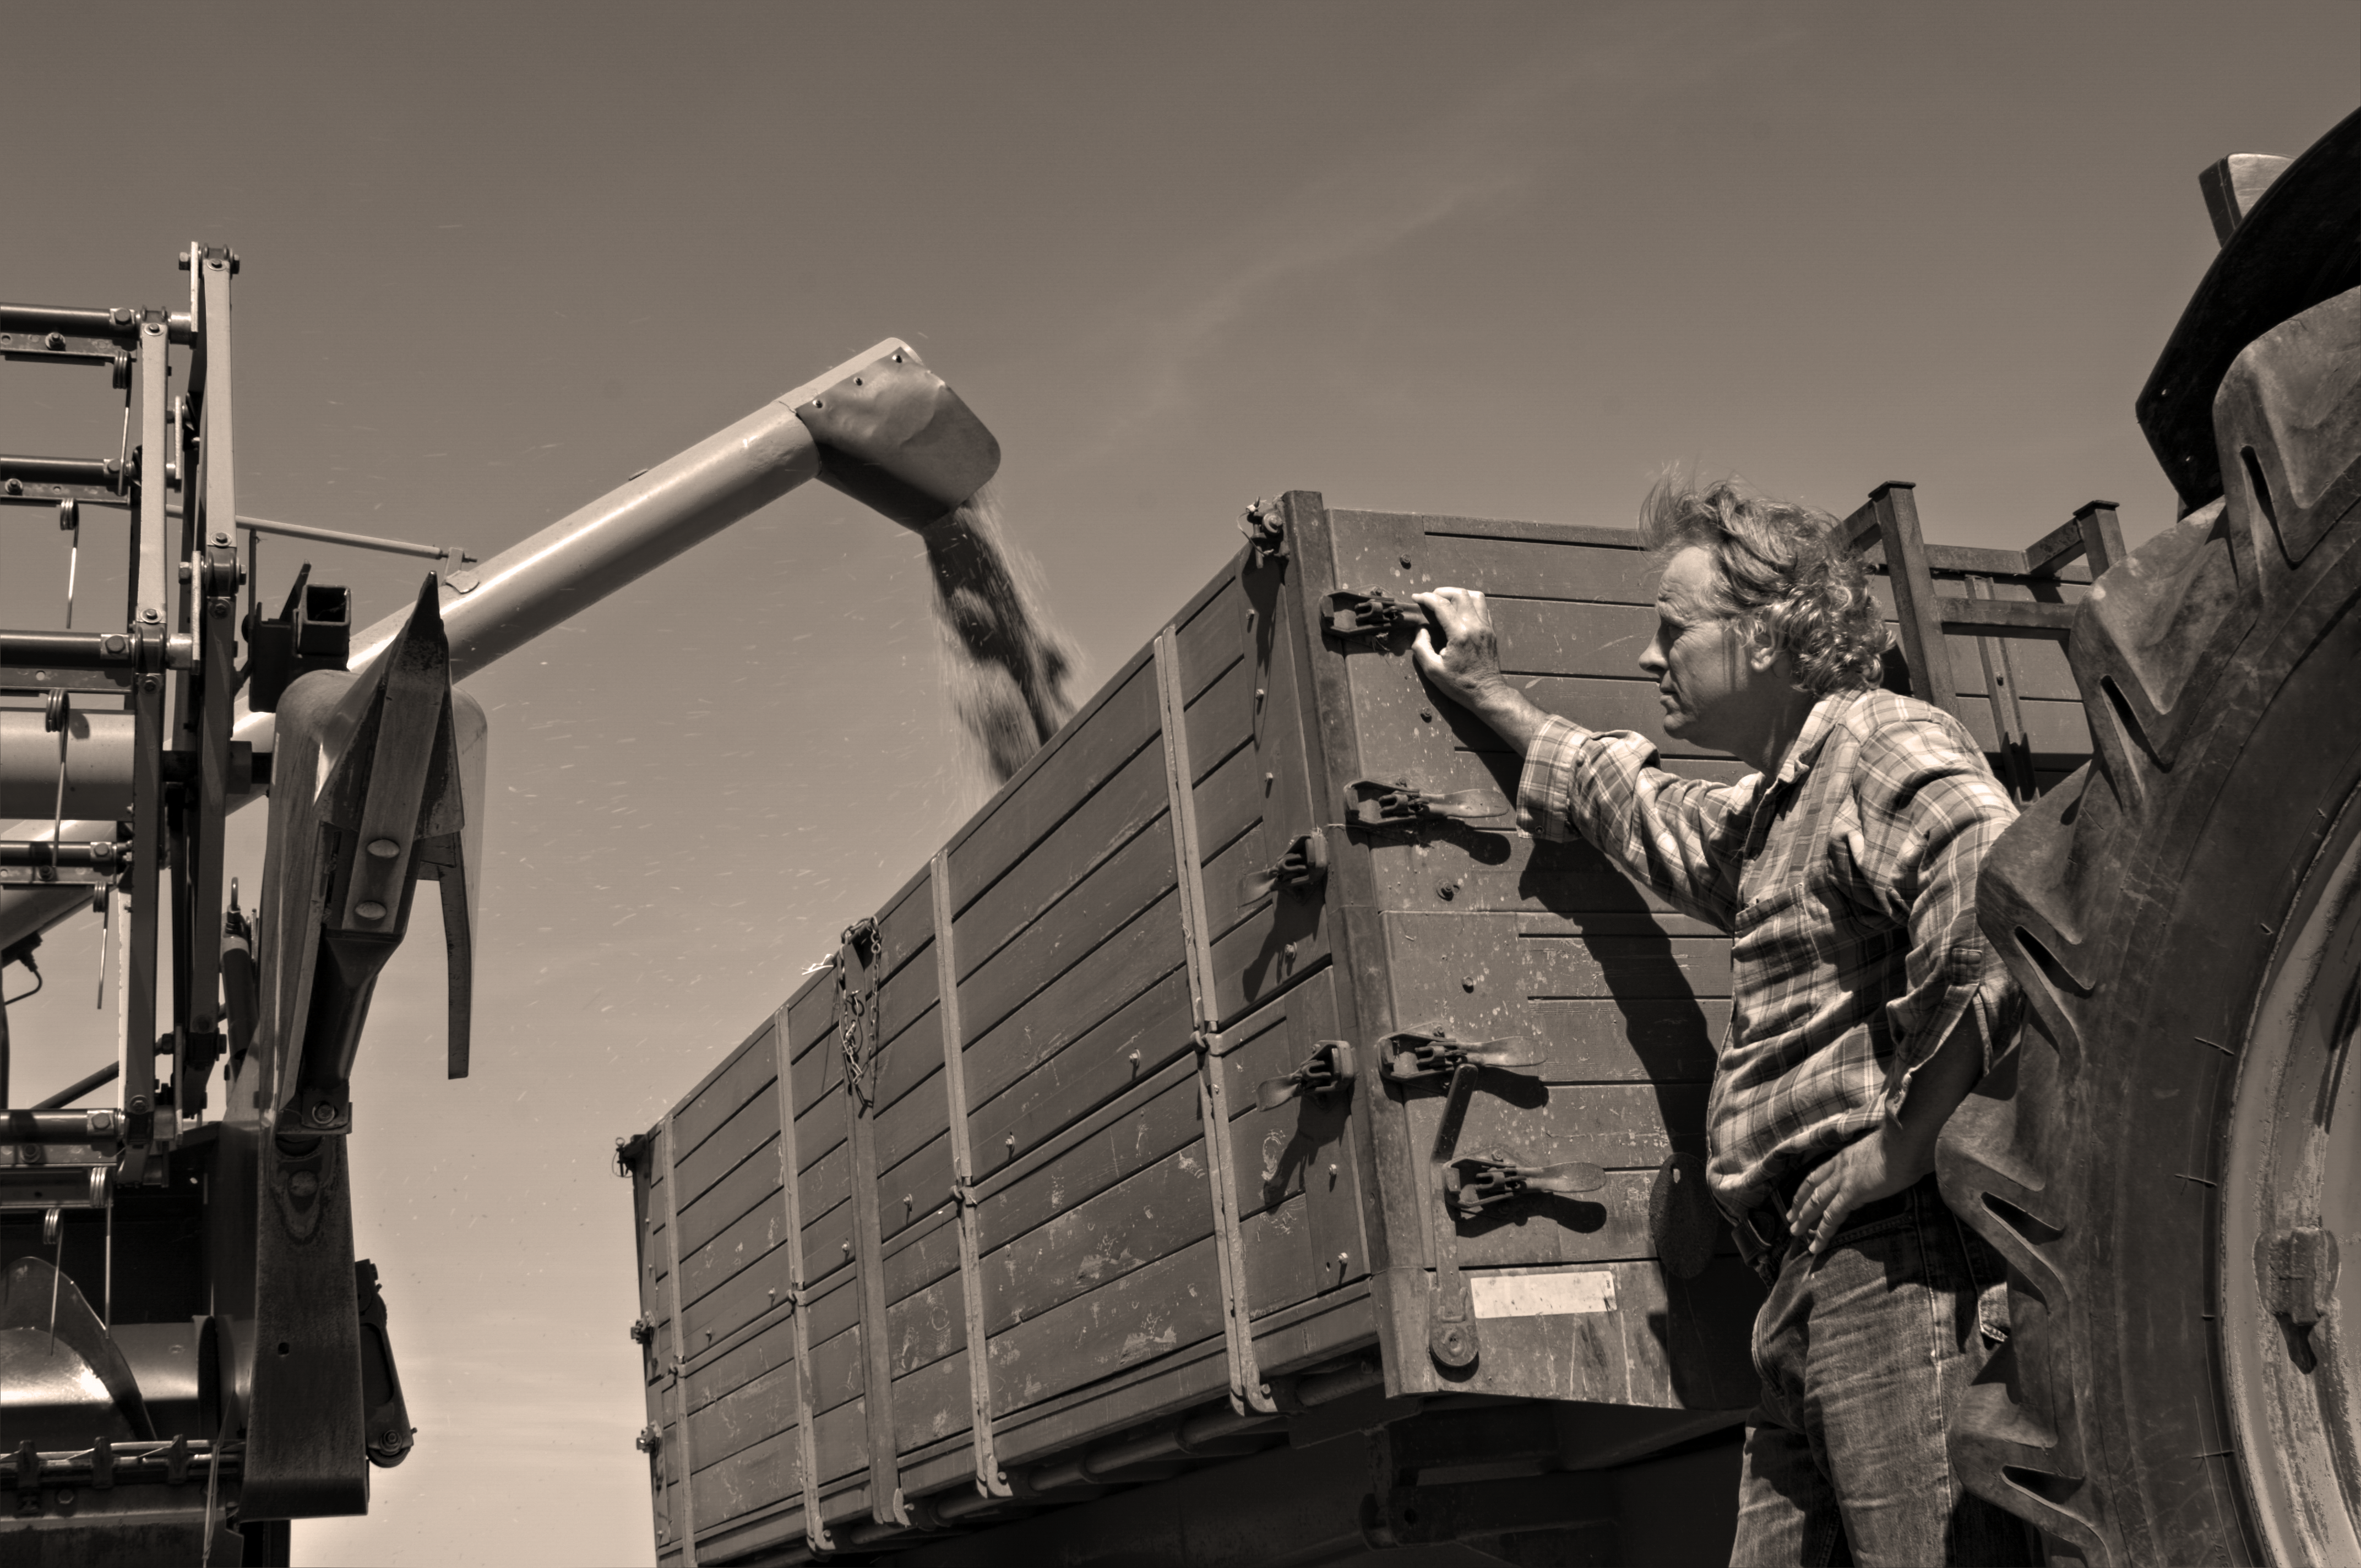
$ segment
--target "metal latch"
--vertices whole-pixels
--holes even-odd
[[[653,1316],[643,1313],[630,1324],[628,1332],[631,1340],[644,1347],[652,1343],[656,1325]]]
[[[1445,1201],[1455,1219],[1467,1220],[1478,1217],[1486,1208],[1507,1201],[1529,1191],[1571,1196],[1594,1190],[1605,1184],[1605,1171],[1595,1164],[1574,1162],[1528,1168],[1487,1157],[1466,1157],[1451,1161],[1444,1174]]]
[[[1380,1043],[1385,1054],[1384,1076],[1394,1082],[1411,1083],[1447,1079],[1446,1102],[1437,1126],[1430,1157],[1436,1163],[1450,1159],[1482,1069],[1521,1072],[1539,1064],[1542,1056],[1520,1037],[1466,1043],[1449,1038],[1440,1025],[1385,1036]]]
[[[653,1423],[642,1428],[634,1440],[634,1446],[640,1452],[653,1456],[659,1452],[663,1444],[662,1431]]]
[[[1286,558],[1288,553],[1280,510],[1277,504],[1258,498],[1244,513],[1240,527],[1251,551],[1250,566],[1257,570],[1268,561]]]
[[[1319,1099],[1349,1085],[1355,1074],[1350,1042],[1339,1040],[1319,1041],[1312,1055],[1297,1069],[1284,1076],[1262,1081],[1257,1088],[1257,1104],[1262,1110],[1272,1110],[1301,1095]]]
[[[1536,1066],[1543,1058],[1521,1036],[1473,1042],[1452,1039],[1442,1025],[1430,1025],[1387,1035],[1380,1040],[1386,1054],[1385,1077],[1396,1082],[1415,1082],[1449,1076],[1469,1066],[1517,1072]]]
[[[1473,789],[1433,795],[1400,784],[1364,779],[1348,783],[1344,791],[1344,812],[1348,824],[1371,830],[1415,827],[1435,817],[1477,820],[1506,815],[1510,808],[1504,798],[1488,790]]]
[[[1244,875],[1236,885],[1239,905],[1251,905],[1272,894],[1279,886],[1286,886],[1300,895],[1306,894],[1324,882],[1328,861],[1324,836],[1315,833],[1294,838],[1279,861],[1268,868]]]
[[[1424,610],[1413,601],[1397,598],[1380,592],[1362,592],[1347,589],[1326,594],[1322,602],[1322,624],[1330,634],[1345,640],[1380,641],[1405,628],[1424,628],[1428,623]]]

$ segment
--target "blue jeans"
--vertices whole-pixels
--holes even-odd
[[[1733,1568],[1823,1568],[1841,1563],[1884,1568],[1930,1568],[1933,1564],[2016,1565],[2038,1562],[2025,1525],[2005,1511],[1963,1492],[1949,1464],[1944,1433],[1961,1396],[2005,1331],[2003,1261],[1945,1207],[1931,1176],[1907,1192],[1905,1211],[1847,1228],[1817,1261],[1800,1247],[1790,1247],[1755,1322],[1752,1352],[1763,1390],[1746,1431]]]

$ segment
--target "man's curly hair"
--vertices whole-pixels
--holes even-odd
[[[1668,476],[1653,488],[1641,508],[1641,531],[1652,552],[1663,562],[1689,545],[1705,548],[1712,564],[1712,611],[1739,622],[1750,641],[1790,654],[1796,685],[1817,696],[1877,685],[1890,636],[1861,561],[1839,537],[1839,521],[1828,512],[1750,493],[1731,479],[1703,486]]]

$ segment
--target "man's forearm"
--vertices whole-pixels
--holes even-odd
[[[1504,683],[1461,699],[1474,716],[1486,722],[1521,758],[1530,751],[1532,744],[1550,716],[1519,691]]]
[[[1941,1129],[1982,1074],[1982,1043],[1977,1011],[1971,1005],[1937,1052],[1915,1070],[1905,1103],[1892,1117],[1891,1135],[1908,1154],[1917,1175],[1932,1169],[1935,1146]]]

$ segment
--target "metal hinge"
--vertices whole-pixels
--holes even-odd
[[[1250,548],[1250,568],[1258,569],[1268,561],[1285,559],[1288,554],[1281,513],[1278,504],[1259,498],[1243,514],[1241,528]]]
[[[1348,825],[1370,830],[1411,828],[1438,817],[1464,820],[1478,820],[1505,815],[1510,807],[1500,795],[1480,788],[1431,795],[1401,784],[1365,779],[1352,782],[1344,788],[1344,813]]]
[[[1322,624],[1328,633],[1344,640],[1381,641],[1404,629],[1424,628],[1428,623],[1424,610],[1412,600],[1399,599],[1383,593],[1344,589],[1325,595],[1322,602]]]
[[[1329,863],[1324,836],[1315,833],[1299,836],[1291,841],[1280,860],[1270,867],[1243,875],[1236,887],[1239,905],[1253,905],[1283,885],[1300,895],[1307,895],[1324,882]]]
[[[1572,1162],[1530,1168],[1488,1157],[1464,1157],[1451,1161],[1444,1175],[1445,1200],[1454,1217],[1463,1220],[1476,1219],[1486,1208],[1507,1201],[1530,1191],[1572,1196],[1594,1190],[1605,1184],[1605,1171],[1594,1163]]]
[[[1302,1095],[1319,1099],[1350,1085],[1355,1073],[1350,1042],[1339,1040],[1319,1041],[1312,1055],[1293,1072],[1257,1084],[1257,1102],[1259,1109],[1271,1110]]]

